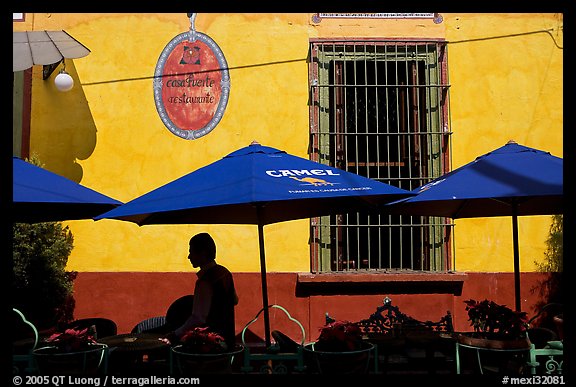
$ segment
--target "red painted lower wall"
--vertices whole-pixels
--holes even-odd
[[[448,310],[452,313],[456,332],[470,330],[463,301],[471,298],[479,300],[488,299],[514,308],[514,282],[513,273],[468,273],[460,289],[428,288],[425,293],[414,293],[409,290],[410,284],[398,284],[398,291],[391,289],[389,283],[382,292],[377,283],[366,292],[348,287],[333,286],[329,291],[323,292],[321,286],[312,291],[301,291],[297,273],[267,273],[269,303],[284,306],[303,326],[306,333],[305,341],[316,340],[319,328],[324,324],[325,312],[337,319],[356,321],[367,317],[381,304],[384,297],[390,297],[394,305],[398,305],[403,312],[419,320],[438,321]],[[75,318],[100,317],[110,318],[118,324],[118,333],[127,333],[140,321],[149,317],[165,315],[167,309],[174,300],[185,294],[192,294],[196,277],[195,273],[101,272],[85,272],[79,274],[75,282]],[[234,273],[235,282],[239,296],[239,303],[236,310],[236,329],[239,334],[246,324],[251,321],[262,307],[261,278],[259,273]],[[534,316],[536,305],[544,299],[539,290],[540,284],[548,275],[541,273],[521,273],[522,308],[530,316]],[[302,331],[278,309],[272,309],[270,313],[271,329],[278,329],[299,341]],[[259,318],[249,329],[260,338],[264,337],[263,318],[261,314]]]

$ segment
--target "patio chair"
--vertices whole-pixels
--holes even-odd
[[[156,332],[161,333],[165,333],[166,329],[165,327],[166,323],[166,316],[154,316],[156,317],[151,317],[143,320],[138,323],[134,327],[131,331],[131,333],[140,333],[149,332],[151,333]]]
[[[36,368],[32,352],[33,353],[37,346],[39,341],[39,334],[37,329],[34,324],[27,320],[23,313],[19,310],[13,307],[12,320],[12,326],[15,332],[15,337],[13,340],[13,355],[12,353],[13,371],[13,375],[22,374],[33,374]]]
[[[171,331],[176,329],[186,322],[186,321],[192,312],[194,296],[192,295],[184,295],[173,302],[169,307],[166,313],[166,327]]]
[[[141,321],[133,327],[131,333],[168,333],[180,327],[188,318],[191,314],[193,305],[193,295],[185,295],[180,297],[171,303],[166,312],[165,316],[156,316],[147,318]]]
[[[281,306],[273,304],[269,306],[269,309],[278,309],[285,313],[289,320],[293,321],[300,329],[302,336],[300,343],[296,342],[283,333],[275,329],[270,333],[276,342],[270,348],[266,348],[265,353],[255,352],[246,342],[246,337],[249,326],[253,324],[264,310],[263,307],[251,321],[246,324],[241,333],[242,344],[244,347],[244,358],[242,371],[246,373],[254,371],[254,363],[264,364],[260,369],[260,373],[286,374],[290,371],[285,362],[290,362],[295,363],[293,370],[297,372],[302,372],[306,370],[304,363],[304,351],[305,331],[303,326],[297,319],[293,318],[287,310]]]
[[[563,339],[558,340],[559,334],[552,330],[544,327],[533,327],[529,325],[545,312],[552,310],[562,310],[564,305],[556,303],[550,303],[543,306],[539,312],[527,322],[530,327],[528,330],[528,336],[531,342],[529,360],[527,364],[531,375],[542,374],[563,374]]]

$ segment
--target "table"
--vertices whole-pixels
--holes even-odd
[[[152,371],[160,373],[164,372],[168,373],[168,362],[170,346],[159,339],[166,335],[155,333],[131,333],[105,337],[97,341],[107,344],[110,350],[109,369],[111,373],[127,373],[131,374],[138,373],[149,373]]]
[[[148,333],[130,333],[128,334],[122,334],[104,337],[98,340],[99,342],[107,344],[109,348],[113,348],[118,352],[144,352],[167,347],[169,345],[159,339],[164,337],[164,334]]]

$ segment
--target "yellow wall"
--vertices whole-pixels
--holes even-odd
[[[122,201],[129,200],[222,157],[254,140],[306,158],[309,135],[307,54],[311,37],[419,37],[444,38],[450,42],[448,52],[453,140],[453,169],[470,161],[477,156],[501,146],[509,139],[562,156],[562,16],[557,14],[443,14],[443,23],[435,24],[430,20],[394,20],[326,19],[317,25],[311,21],[312,14],[202,14],[197,15],[195,27],[218,43],[230,68],[231,88],[229,101],[222,120],[211,133],[197,140],[184,140],[172,134],[162,123],[155,108],[151,81],[158,58],[167,43],[190,27],[186,14],[28,14],[25,23],[14,23],[14,30],[65,30],[91,50],[87,57],[65,62],[77,85],[68,93],[59,93],[53,85],[54,73],[48,81],[42,81],[40,65],[34,68],[31,151],[37,153],[48,168]],[[75,247],[69,260],[69,269],[81,271],[188,271],[187,242],[192,233],[207,230],[216,238],[219,260],[233,271],[259,272],[257,226],[207,225],[137,226],[131,223],[113,220],[68,222],[75,238]],[[456,249],[458,271],[512,271],[511,220],[507,218],[456,221]],[[309,271],[308,219],[264,227],[268,271]],[[533,270],[533,260],[543,258],[550,217],[527,217],[520,220],[521,270]]]
[[[444,17],[447,30],[446,37],[449,42],[449,61],[451,92],[451,118],[453,134],[453,169],[471,161],[476,157],[503,145],[511,139],[523,145],[547,151],[558,157],[563,157],[563,101],[562,97],[563,77],[563,53],[562,14],[456,14]],[[455,228],[457,271],[513,271],[512,221],[510,217],[457,220]],[[551,220],[550,216],[519,217],[519,245],[522,271],[534,271],[534,260],[542,261]]]

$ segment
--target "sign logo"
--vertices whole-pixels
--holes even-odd
[[[372,188],[368,186],[350,186],[338,187],[342,182],[330,182],[332,176],[335,181],[341,181],[339,177],[341,175],[334,169],[280,169],[276,170],[266,170],[265,174],[273,178],[288,178],[300,182],[299,186],[313,186],[309,188],[288,189],[287,193],[294,194],[323,194],[327,193],[334,194],[341,192],[360,191],[370,191]]]
[[[336,173],[332,170],[328,169],[324,170],[320,169],[315,169],[311,170],[303,169],[297,170],[293,169],[291,170],[267,170],[266,174],[272,177],[278,178],[283,177],[287,177],[303,183],[303,185],[324,186],[333,185],[339,183],[334,183],[314,176],[338,176],[341,174]]]
[[[298,178],[298,177],[291,176],[290,178],[304,183],[307,184],[315,186],[319,186],[334,185],[334,183],[329,182],[323,179],[322,179],[311,177]]]
[[[194,139],[204,136],[213,130],[222,118],[228,101],[230,90],[230,80],[227,63],[222,52],[218,46],[210,37],[194,30],[193,26],[195,14],[190,17],[191,23],[191,30],[177,36],[169,42],[162,52],[156,66],[153,85],[154,96],[156,108],[163,123],[174,134],[185,139]]]

